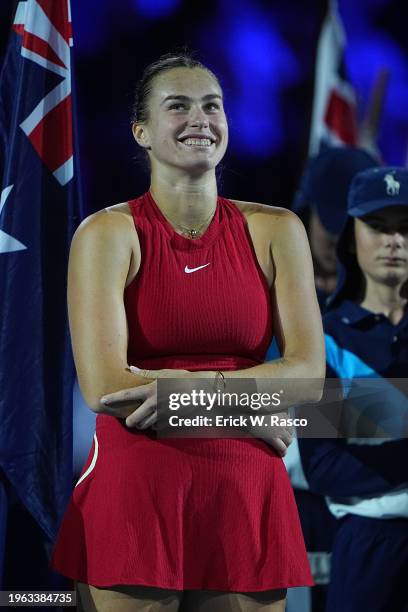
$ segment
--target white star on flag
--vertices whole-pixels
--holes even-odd
[[[27,249],[25,245],[2,230],[0,230],[0,254],[5,253],[14,252]],[[0,200],[0,215],[8,197],[14,185],[10,185],[4,189],[1,193]]]

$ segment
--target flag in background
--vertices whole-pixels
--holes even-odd
[[[71,75],[71,54],[72,38],[69,0],[27,0],[18,2],[11,36],[0,77],[0,174],[2,180],[0,206],[0,466],[17,495],[50,540],[54,539],[71,490],[72,482],[72,393],[74,370],[69,338],[66,304],[66,282],[69,245],[74,231],[79,222],[79,196],[73,146]]]
[[[346,39],[344,30],[335,0],[330,0],[328,13],[323,24],[318,44],[315,76],[314,95],[309,146],[309,156],[317,155],[323,145],[357,145],[358,138],[356,112],[356,97],[352,86],[347,80],[345,75],[344,58]]]

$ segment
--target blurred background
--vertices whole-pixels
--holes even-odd
[[[408,13],[406,0],[339,0],[337,4],[346,39],[336,37],[334,25],[324,47],[319,39],[329,6],[328,0],[212,0],[71,0],[74,67],[71,81],[75,90],[79,163],[84,215],[113,204],[136,197],[148,189],[148,178],[131,133],[130,121],[134,87],[146,66],[162,54],[186,47],[220,77],[230,129],[230,145],[220,173],[220,193],[226,197],[290,207],[311,149],[312,118],[316,113],[318,96],[325,92],[325,103],[334,98],[343,112],[351,99],[361,137],[341,139],[334,144],[359,144],[373,150],[383,163],[406,166],[408,150],[408,40],[406,33]],[[15,190],[4,208],[2,234],[8,241],[2,253],[14,253],[3,260],[10,262],[8,293],[0,302],[7,306],[8,320],[2,321],[4,330],[21,330],[27,319],[24,306],[30,300],[33,328],[15,335],[5,347],[6,362],[14,372],[17,364],[30,361],[30,366],[18,372],[18,386],[7,380],[9,389],[31,388],[34,380],[39,386],[38,414],[43,415],[41,388],[42,380],[31,364],[44,365],[44,371],[50,372],[49,354],[56,380],[65,372],[54,357],[61,352],[59,334],[66,321],[62,318],[51,325],[50,312],[54,315],[56,286],[59,280],[61,317],[65,316],[65,253],[71,229],[68,222],[80,223],[80,216],[67,205],[68,189],[63,191],[17,129],[22,147],[15,151],[7,182],[21,181],[21,194]],[[13,487],[20,485],[21,504],[14,491],[8,500],[4,493],[2,514],[2,485],[0,469],[0,578],[6,527],[5,509],[9,505],[5,582],[11,588],[36,588],[50,584],[44,550],[44,536],[23,505],[39,520],[33,500],[22,499],[27,483],[14,475]],[[78,474],[88,452],[94,428],[94,413],[85,410],[77,386],[74,391],[74,472]],[[17,3],[13,0],[0,0],[0,67],[4,56]],[[26,90],[15,76],[7,94],[17,97],[23,91],[30,91],[35,99],[26,101],[28,114],[45,94],[32,78]],[[23,435],[16,435],[17,461],[26,456],[30,430],[16,408],[11,426],[24,425]],[[68,401],[66,407],[66,452],[71,456],[71,387],[66,383]],[[38,475],[38,487],[48,493],[48,466],[42,464],[31,473]],[[346,115],[338,119],[334,112],[327,124],[351,136]],[[318,54],[321,62],[336,78],[330,82],[315,79]],[[32,74],[40,75],[50,90],[56,76],[51,72],[45,76],[31,61]],[[31,555],[23,559],[14,541],[29,543]],[[26,188],[36,171],[38,175],[36,194]],[[61,240],[54,230],[67,222],[67,229]],[[30,214],[38,207],[38,225],[31,225]],[[0,204],[0,212],[12,186],[5,182],[7,192]],[[31,259],[20,257],[27,245]],[[50,351],[49,334],[58,345]],[[21,408],[17,402],[10,400],[6,405]],[[65,435],[65,429],[54,427],[50,429]],[[47,298],[51,299],[48,310],[42,310]],[[329,99],[329,90],[342,94]],[[10,347],[16,347],[16,358],[11,357]],[[23,243],[14,248],[16,235]],[[63,480],[55,469],[56,483]],[[42,275],[46,260],[48,275]],[[55,403],[49,403],[53,415]],[[35,295],[40,305],[32,303]],[[51,543],[46,542],[47,556]],[[57,249],[61,259],[54,257]]]
[[[148,187],[148,178],[137,158],[137,148],[130,132],[130,118],[134,85],[146,65],[164,53],[187,46],[218,75],[223,86],[230,125],[230,148],[223,163],[220,190],[224,196],[286,206],[290,205],[307,156],[312,106],[317,43],[327,7],[327,0],[208,0],[202,3],[183,0],[71,0],[74,41],[74,81],[77,98],[81,172],[85,211],[89,213],[108,205],[140,195]],[[408,42],[406,31],[408,13],[406,0],[340,0],[338,6],[347,37],[345,52],[346,71],[356,93],[358,116],[361,122],[367,110],[369,96],[379,71],[389,69],[389,77],[378,127],[378,144],[385,163],[402,165],[406,164],[408,141]],[[10,0],[0,0],[0,59],[6,47],[15,3]]]

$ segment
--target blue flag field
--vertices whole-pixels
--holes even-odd
[[[72,488],[72,393],[74,370],[69,338],[66,301],[66,281],[69,246],[75,229],[79,222],[79,203],[73,142],[71,62],[72,40],[69,0],[27,0],[18,3],[12,31],[0,78],[0,279],[0,473],[51,542],[55,537]]]

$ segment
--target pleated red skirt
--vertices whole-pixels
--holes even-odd
[[[293,493],[283,461],[266,443],[255,439],[157,439],[155,433],[130,430],[120,421],[112,417],[99,415],[93,445],[82,474],[76,486],[61,528],[52,561],[53,568],[70,578],[96,586],[107,586],[123,584],[152,586],[180,590],[258,591],[313,584]]]

